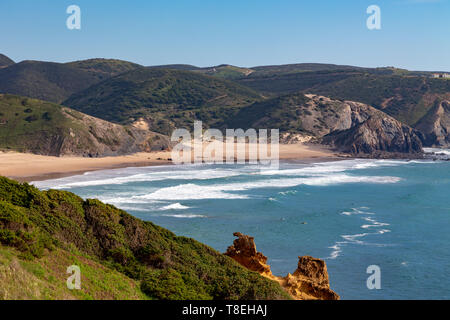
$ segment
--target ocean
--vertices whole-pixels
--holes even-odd
[[[223,252],[234,241],[233,232],[240,232],[255,237],[257,249],[267,256],[274,274],[283,276],[297,268],[298,256],[307,255],[326,260],[331,286],[343,299],[450,299],[450,162],[438,161],[363,160],[356,159],[318,163],[282,162],[279,170],[265,170],[249,165],[196,165],[129,168],[91,172],[81,175],[32,183],[42,189],[52,188],[71,191],[85,198],[97,198],[125,210],[139,218],[150,221],[169,229],[178,235],[191,237]],[[372,265],[379,266],[381,273],[381,289],[367,289],[367,268]]]

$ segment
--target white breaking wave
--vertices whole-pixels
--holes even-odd
[[[388,229],[380,229],[373,232],[368,232],[356,234],[346,235],[341,235],[341,238],[345,241],[337,241],[334,245],[329,247],[332,251],[328,259],[334,259],[338,258],[341,254],[344,246],[349,245],[378,245],[363,241],[362,238],[373,235],[381,235],[392,231]],[[387,223],[383,223],[378,221],[372,217],[376,213],[365,211],[371,209],[367,207],[361,207],[359,208],[352,208],[352,211],[342,212],[341,215],[348,216],[359,215],[363,215],[362,219],[366,221],[373,223],[371,224],[365,224],[360,227],[364,229],[384,227],[390,225]],[[369,217],[366,216],[369,215]]]
[[[185,206],[179,203],[174,203],[176,204],[171,204],[158,209],[163,211],[168,210],[185,210],[191,208],[187,206]]]
[[[366,229],[380,227],[384,226],[388,226],[391,225],[387,223],[383,223],[379,222],[372,218],[368,217],[367,217],[363,220],[373,223],[371,224],[366,224],[361,226],[361,228]]]
[[[355,159],[353,160],[345,160],[330,162],[317,163],[311,166],[295,169],[264,170],[261,171],[261,175],[287,175],[292,176],[299,175],[303,176],[316,175],[321,175],[331,173],[336,173],[354,170],[359,170],[371,168],[382,167],[389,167],[403,165],[410,163],[405,160],[377,160]]]
[[[424,152],[428,154],[441,154],[450,157],[450,149],[432,148],[423,148]]]
[[[282,188],[293,187],[301,185],[316,186],[326,186],[350,183],[390,184],[399,182],[401,179],[397,177],[383,176],[352,176],[344,174],[339,175],[323,176],[319,177],[299,178],[271,179],[238,183],[206,185],[188,184],[183,184],[159,189],[149,194],[131,197],[127,201],[135,199],[138,200],[190,200],[213,199],[248,199],[247,195],[232,193],[229,192],[235,192],[261,188]]]
[[[92,173],[89,175],[84,175],[44,181],[32,182],[37,188],[68,189],[78,187],[83,187],[107,185],[118,185],[136,182],[146,182],[170,180],[203,180],[224,178],[236,176],[240,175],[241,173],[235,170],[211,169],[202,169],[200,168],[196,170],[184,170],[162,171],[151,171],[137,174],[122,176],[111,176],[103,178],[104,172],[99,172],[98,174]],[[122,170],[116,174],[124,174],[127,172]]]
[[[177,218],[206,218],[208,217],[203,215],[189,214],[166,214],[162,216]]]

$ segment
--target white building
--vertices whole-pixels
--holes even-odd
[[[450,74],[448,73],[435,73],[431,76],[434,78],[445,78],[450,79]]]

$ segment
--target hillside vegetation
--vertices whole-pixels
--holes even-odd
[[[110,123],[52,103],[18,96],[0,94],[0,149],[56,156],[69,155],[75,155],[91,157],[125,154],[143,151],[159,150],[167,148],[169,143],[167,138],[149,131]]]
[[[144,222],[115,207],[96,200],[85,200],[69,192],[52,190],[42,191],[27,184],[21,184],[0,176],[0,245],[0,294],[15,298],[18,294],[13,285],[33,280],[33,288],[26,284],[20,297],[41,298],[94,298],[98,297],[117,298],[123,297],[134,298],[142,297],[141,292],[149,299],[288,299],[289,295],[277,283],[246,269],[230,258],[192,239],[180,237],[150,222]],[[78,293],[65,290],[61,282],[67,275],[64,270],[73,263],[81,266],[82,290]],[[5,273],[15,275],[5,277]]]
[[[92,59],[70,62],[65,64],[74,68],[81,69],[87,71],[100,79],[105,79],[130,71],[141,67],[143,66],[130,62],[121,60],[113,59],[102,59],[98,58],[96,59]]]
[[[396,120],[385,113],[370,106],[358,102],[334,100],[323,96],[296,94],[290,94],[271,99],[242,108],[239,112],[227,121],[227,127],[234,127],[262,129],[267,128],[279,128],[282,133],[282,142],[310,141],[328,144],[342,151],[360,156],[385,157],[400,157],[396,153],[413,154],[421,154],[423,135]]]
[[[323,84],[307,90],[314,93],[328,96],[332,98],[357,101],[372,105],[408,125],[413,126],[420,121],[421,118],[425,116],[438,98],[447,96],[450,92],[450,80],[433,79],[422,77],[382,76],[366,75],[358,75],[333,83]]]
[[[204,121],[206,126],[212,126],[226,118],[238,108],[262,99],[260,95],[247,88],[231,82],[194,72],[169,69],[151,68],[140,68],[104,81],[70,97],[64,104],[81,112],[114,122],[127,124],[144,118],[155,131],[166,134],[170,134],[174,128],[185,127],[191,128],[195,119]]]
[[[0,69],[0,93],[6,93],[20,95],[58,103],[62,101],[73,93],[82,90],[99,81],[97,77],[92,75],[85,71],[62,64],[49,62],[29,61],[25,61],[10,66],[6,68]]]
[[[126,61],[99,59],[92,59],[90,60],[73,62],[64,64],[60,63],[33,61],[25,61],[11,65],[5,68],[0,68],[0,93],[6,93],[19,95],[43,100],[51,102],[60,103],[71,95],[110,77],[133,69],[140,66]]]

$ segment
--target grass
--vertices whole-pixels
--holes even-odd
[[[140,118],[146,118],[150,123],[151,130],[165,134],[171,134],[173,129],[183,127],[191,128],[194,120],[203,120],[206,126],[210,126],[222,120],[232,109],[247,105],[263,99],[258,93],[232,82],[194,72],[156,68],[140,68],[105,81],[73,96],[64,103],[74,109],[112,122],[125,124],[130,123]]]
[[[77,299],[88,300],[96,299],[113,300],[136,299],[147,299],[146,295],[140,290],[140,282],[129,278],[115,270],[110,269],[97,262],[67,251],[59,249],[49,252],[44,257],[31,260],[24,260],[19,258],[20,252],[13,248],[0,245],[0,299],[41,300]],[[67,279],[70,275],[66,273],[67,267],[72,265],[80,266],[81,273],[81,290],[68,290],[66,283]]]
[[[117,298],[124,297],[132,299],[144,297],[138,295],[139,290],[149,299],[289,299],[289,295],[278,284],[244,268],[235,261],[192,239],[177,236],[171,232],[152,223],[142,221],[115,207],[93,199],[84,200],[69,192],[52,190],[41,191],[27,184],[21,184],[5,178],[0,178],[0,244],[7,247],[9,252],[1,259],[7,261],[4,268],[6,273],[17,272],[20,283],[10,283],[6,277],[3,281],[6,288],[18,287],[15,294],[43,298],[50,294],[46,290],[55,279],[60,282],[62,275],[66,280],[65,267],[76,263],[81,267],[86,281],[85,292],[72,293],[76,298],[89,299]],[[27,285],[29,281],[37,283],[38,292]],[[11,267],[11,263],[17,260],[21,268]],[[115,286],[124,287],[121,292]],[[140,285],[135,291],[133,284]],[[56,295],[65,297],[61,292]]]

